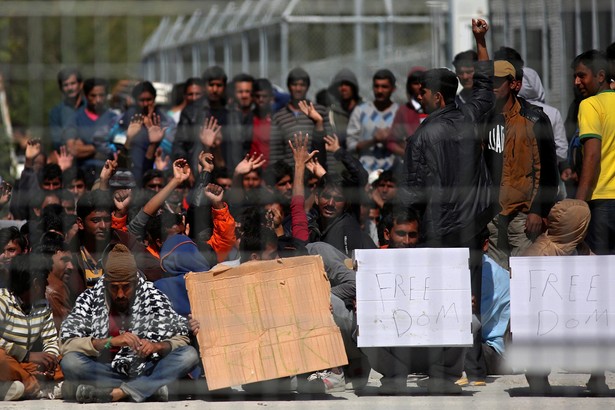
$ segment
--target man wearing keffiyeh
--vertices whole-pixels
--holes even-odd
[[[184,376],[198,364],[199,356],[195,349],[189,345],[188,322],[174,311],[167,297],[138,275],[135,259],[125,245],[119,244],[110,251],[105,264],[105,276],[94,287],[85,291],[78,299],[72,312],[62,325],[61,334],[63,357],[61,365],[66,381],[65,393],[80,402],[106,402],[130,399],[137,402],[150,398],[165,401],[169,398],[166,385]]]

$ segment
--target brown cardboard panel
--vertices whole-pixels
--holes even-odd
[[[267,261],[255,261],[231,268],[223,268],[203,273],[191,273],[186,276],[186,283],[193,316],[202,324],[198,336],[201,356],[210,390],[320,370],[346,364],[347,360],[340,332],[334,321],[329,309],[330,299],[330,286],[320,256],[305,256]]]

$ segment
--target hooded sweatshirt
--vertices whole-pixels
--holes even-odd
[[[523,98],[528,102],[542,108],[544,112],[549,118],[552,125],[556,149],[556,153],[559,163],[566,161],[568,153],[568,142],[565,131],[564,124],[560,111],[556,108],[545,103],[545,91],[538,73],[534,70],[528,67],[523,67],[524,74],[522,87],[518,95]],[[560,164],[560,171],[562,169]]]
[[[335,101],[330,108],[330,121],[341,141],[346,141],[346,131],[350,115],[353,110],[347,111],[342,105],[338,89],[339,85],[344,82],[350,83],[354,89],[354,96],[357,100],[357,105],[363,101],[359,95],[359,84],[356,75],[349,69],[343,68],[333,78],[328,89],[329,93],[333,96]]]
[[[533,244],[525,251],[524,256],[560,256],[575,255],[578,246],[582,244],[586,235],[590,219],[590,211],[586,202],[581,200],[571,199],[566,199],[555,204],[552,208],[548,216],[548,228],[546,232],[539,236]]]
[[[176,234],[168,238],[162,246],[160,253],[160,263],[161,267],[169,277],[158,280],[154,282],[154,286],[166,295],[170,300],[176,312],[184,316],[188,315],[191,311],[186,288],[184,275],[189,272],[202,272],[207,271],[211,268],[205,259],[198,249],[197,245],[187,235]]]

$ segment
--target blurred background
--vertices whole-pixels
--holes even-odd
[[[572,75],[569,65],[574,56],[590,48],[605,49],[615,38],[615,0],[450,0],[446,1],[396,0],[241,0],[231,1],[77,0],[39,1],[0,1],[0,99],[1,119],[0,176],[11,179],[18,156],[11,155],[13,148],[32,135],[46,140],[49,109],[61,99],[56,76],[61,67],[77,66],[86,78],[94,76],[109,79],[111,86],[110,104],[124,104],[132,86],[139,78],[155,82],[163,103],[173,84],[201,74],[207,66],[221,65],[230,77],[241,72],[271,79],[273,83],[283,86],[289,70],[296,66],[306,68],[312,80],[309,97],[328,85],[332,77],[340,68],[349,67],[358,75],[363,96],[371,97],[371,77],[376,68],[389,67],[402,82],[412,66],[450,67],[454,54],[473,47],[469,19],[479,16],[490,22],[489,45],[491,51],[503,45],[518,49],[528,66],[534,68],[541,76],[547,92],[547,102],[566,113],[573,96]],[[403,87],[398,87],[395,100],[405,101]]]

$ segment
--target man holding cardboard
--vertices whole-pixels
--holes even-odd
[[[135,259],[124,245],[118,243],[108,255],[103,278],[79,297],[73,310],[62,326],[61,333],[63,356],[61,365],[66,381],[65,396],[75,396],[77,401],[85,403],[118,401],[128,399],[139,402],[151,397],[162,401],[168,400],[168,384],[186,375],[198,364],[199,356],[195,349],[189,345],[188,322],[173,310],[167,297],[138,275]]]

